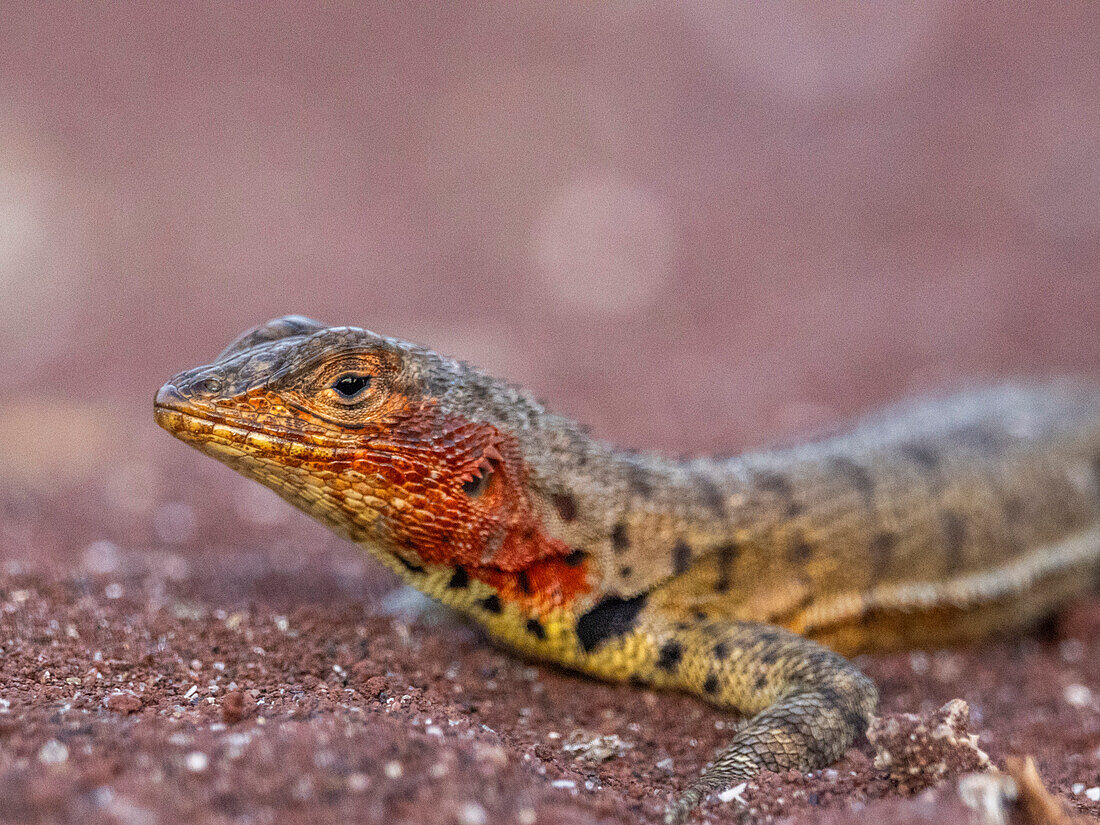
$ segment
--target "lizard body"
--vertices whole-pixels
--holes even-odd
[[[611,449],[509,384],[426,349],[351,327],[330,327],[289,315],[243,334],[211,364],[178,374],[156,395],[156,418],[170,432],[259,482],[368,550],[413,586],[472,618],[497,640],[525,654],[604,678],[684,690],[750,717],[731,743],[668,811],[669,822],[682,820],[706,793],[768,769],[817,768],[838,758],[871,718],[878,698],[873,684],[842,656],[862,651],[963,642],[1028,625],[1095,581],[1100,567],[1100,387],[1070,383],[1000,387],[894,409],[865,420],[847,434],[806,445],[720,460],[677,461]]]

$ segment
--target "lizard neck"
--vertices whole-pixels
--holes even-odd
[[[588,559],[593,601],[608,593],[625,598],[647,591],[661,581],[686,571],[693,559],[729,541],[740,503],[745,497],[747,479],[737,463],[702,459],[687,461],[616,449],[591,437],[571,420],[545,411],[537,405],[508,404],[508,419],[495,421],[495,426],[516,437],[526,466],[526,489],[541,515],[545,531]]]

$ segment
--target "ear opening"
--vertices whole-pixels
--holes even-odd
[[[503,458],[494,447],[489,446],[483,453],[479,461],[465,476],[462,481],[462,489],[466,496],[484,506],[492,506],[499,495],[500,487],[502,483]]]

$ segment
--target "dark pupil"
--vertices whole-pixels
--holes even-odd
[[[345,398],[353,398],[368,386],[370,382],[370,376],[362,375],[345,375],[338,379],[333,386],[336,391]]]

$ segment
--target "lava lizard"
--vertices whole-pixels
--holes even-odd
[[[753,777],[759,770],[814,769],[836,760],[865,729],[877,706],[877,688],[845,656],[863,651],[959,643],[1027,626],[1094,583],[1100,568],[1100,387],[1071,382],[1005,386],[901,406],[866,419],[843,436],[724,460],[675,460],[610,448],[515,387],[430,350],[354,327],[332,327],[289,315],[245,332],[211,364],[182,372],[158,391],[155,420],[172,434],[250,477],[366,549],[416,588],[465,614],[503,644],[530,656],[599,677],[685,691],[748,717],[731,742],[667,810],[667,822],[681,822],[707,793]]]

